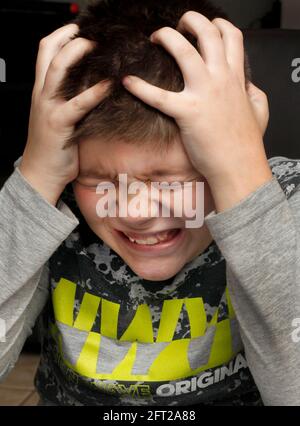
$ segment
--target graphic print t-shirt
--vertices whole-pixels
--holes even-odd
[[[40,317],[40,330],[42,342],[42,356],[35,380],[36,386],[42,399],[58,405],[181,405],[205,404],[222,405],[262,405],[262,401],[247,364],[236,316],[231,303],[226,281],[226,263],[215,241],[200,255],[189,263],[172,279],[160,282],[154,282],[141,279],[128,267],[121,258],[89,229],[70,194],[65,192],[65,200],[80,220],[80,225],[58,249],[49,260],[50,278],[50,297]],[[268,161],[288,199],[300,184],[300,163],[296,160],[288,160],[278,157]]]

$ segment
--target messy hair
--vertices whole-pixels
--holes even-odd
[[[130,74],[138,76],[151,84],[169,91],[180,92],[185,88],[181,71],[175,60],[162,46],[153,43],[148,39],[153,32],[164,26],[175,28],[184,13],[191,10],[201,13],[210,20],[219,17],[228,19],[224,12],[206,0],[98,0],[90,3],[87,7],[74,21],[79,27],[79,31],[75,37],[82,37],[96,42],[95,48],[76,63],[69,67],[66,75],[58,88],[57,95],[68,100],[100,81],[111,80],[111,86],[104,100],[81,120],[76,126],[66,145],[70,146],[90,137],[99,137],[105,140],[121,140],[128,143],[151,144],[162,146],[167,146],[179,136],[179,129],[174,119],[145,103],[127,91],[122,84],[122,77]],[[188,32],[185,36],[196,48],[197,40]],[[246,78],[249,74],[247,61],[245,61]]]

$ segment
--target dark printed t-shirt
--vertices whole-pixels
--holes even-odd
[[[226,262],[214,240],[201,255],[188,263],[173,279],[157,282],[140,279],[119,256],[90,230],[73,200],[71,191],[65,191],[63,198],[80,220],[80,225],[57,250],[49,260],[50,276],[49,284],[51,296],[40,317],[40,330],[42,345],[42,356],[35,380],[37,388],[42,399],[58,405],[164,405],[168,406],[201,404],[214,405],[262,405],[262,401],[247,364],[237,319],[231,303],[226,281]],[[272,171],[278,180],[286,196],[290,197],[300,184],[300,165],[298,161],[279,157],[269,160]]]

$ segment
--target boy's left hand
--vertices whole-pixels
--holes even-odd
[[[169,27],[165,27],[153,33],[150,38],[152,42],[161,44],[176,60],[184,79],[185,87],[182,92],[170,92],[154,86],[135,76],[127,77],[122,81],[127,90],[151,106],[174,118],[180,129],[181,138],[189,158],[195,169],[205,177],[209,184],[213,194],[217,212],[230,208],[273,177],[264,149],[263,138],[269,119],[268,103],[266,95],[251,83],[246,85],[244,69],[244,49],[242,32],[227,21],[218,17],[212,21],[197,12],[189,11],[182,16],[176,30]],[[181,33],[190,32],[197,38],[199,52]]]

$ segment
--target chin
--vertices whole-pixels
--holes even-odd
[[[177,266],[167,265],[158,265],[152,266],[146,261],[144,265],[140,265],[132,264],[124,260],[127,264],[134,272],[138,276],[143,279],[150,281],[162,281],[167,280],[175,276],[182,268]]]

